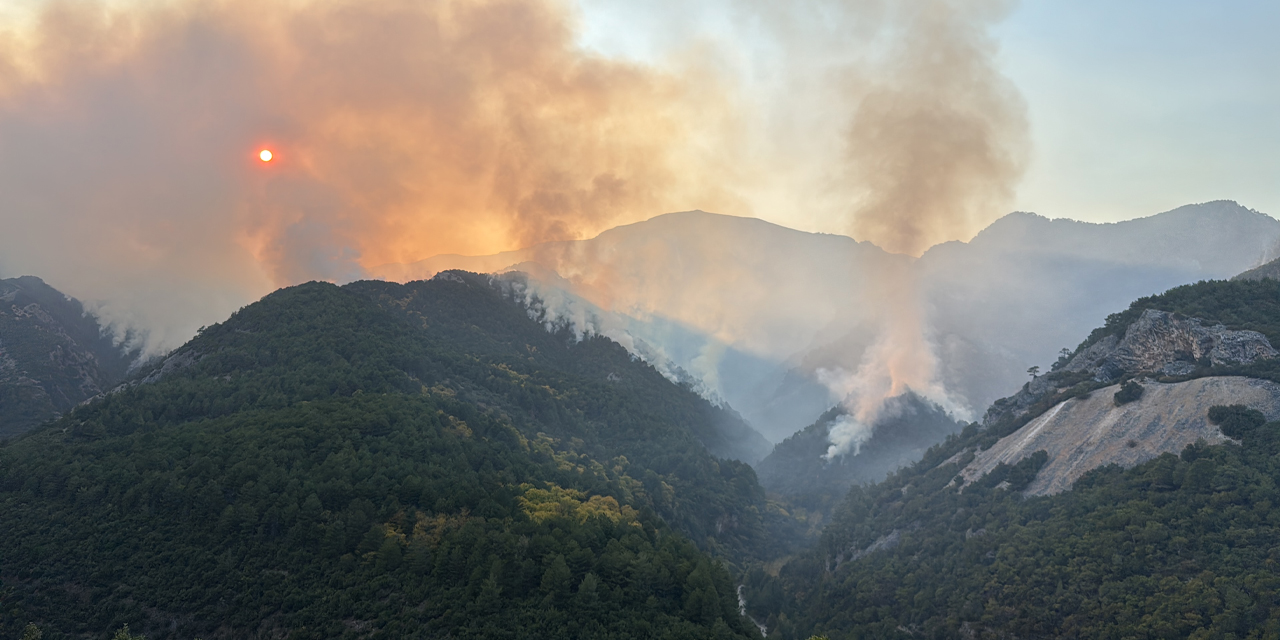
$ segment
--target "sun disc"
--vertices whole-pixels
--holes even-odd
[[[259,153],[259,157],[262,162],[270,162],[273,157],[272,151],[264,149]]]

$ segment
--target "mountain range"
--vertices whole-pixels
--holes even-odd
[[[483,272],[521,271],[529,274],[531,289],[564,319],[614,338],[676,380],[686,379],[709,398],[729,404],[770,441],[778,442],[807,426],[844,397],[822,380],[822,370],[856,370],[867,350],[884,333],[886,288],[912,282],[937,360],[939,381],[976,417],[987,405],[1021,387],[1029,367],[1049,365],[1092,328],[1136,298],[1198,280],[1229,278],[1276,257],[1280,221],[1228,201],[1216,201],[1118,223],[1094,224],[1014,212],[1000,219],[969,241],[940,244],[914,260],[844,236],[800,232],[757,220],[697,212],[675,213],[611,230],[589,240],[551,243],[491,256],[439,256],[416,263],[387,265],[371,270],[375,276],[398,281],[427,277],[450,267]]]

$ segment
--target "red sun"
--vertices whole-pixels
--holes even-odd
[[[258,155],[261,161],[265,163],[272,161],[273,157],[273,153],[267,149],[262,149]]]

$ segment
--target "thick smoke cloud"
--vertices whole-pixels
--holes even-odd
[[[846,169],[853,202],[852,231],[855,236],[874,238],[886,250],[917,256],[939,242],[967,238],[1003,213],[1025,166],[1026,125],[1023,105],[1015,89],[994,67],[995,46],[986,29],[1007,10],[1009,3],[999,1],[927,0],[923,2],[876,4],[885,23],[878,32],[888,35],[880,50],[865,67],[866,76],[847,137]],[[943,386],[916,276],[906,272],[879,274],[881,292],[876,301],[884,308],[886,321],[879,338],[864,354],[856,370],[821,371],[828,387],[844,396],[847,413],[830,431],[827,458],[853,453],[871,436],[888,399],[913,391],[946,409],[957,418],[970,419],[972,411]]]
[[[996,48],[986,29],[1004,13],[1005,2],[930,0],[894,4],[883,58],[873,63],[875,73],[856,109],[848,136],[848,184],[854,188],[855,213],[851,229],[856,237],[871,238],[887,250],[918,256],[937,243],[969,237],[1004,213],[1025,167],[1027,125],[1022,101],[1014,86],[995,69]]]
[[[120,328],[138,328],[153,353],[168,348],[272,288],[315,278],[342,281],[367,276],[376,265],[411,262],[442,253],[481,254],[594,235],[604,228],[692,208],[811,222],[811,228],[840,229],[898,252],[915,254],[935,241],[968,237],[996,215],[1020,173],[1025,134],[1020,101],[995,70],[989,28],[1009,7],[995,0],[800,0],[794,3],[710,0],[699,16],[728,16],[725,29],[703,29],[684,3],[637,5],[657,16],[654,34],[676,24],[656,55],[639,59],[597,53],[581,44],[583,9],[565,0],[352,0],[320,1],[176,0],[160,2],[42,2],[30,21],[0,25],[0,276],[32,273],[93,304]],[[592,301],[606,308],[618,294],[607,274],[594,274]],[[712,317],[712,333],[725,345],[742,339]],[[788,284],[763,282],[750,304],[772,305],[771,288]],[[265,146],[277,153],[267,166],[254,155]],[[902,354],[928,347],[922,331]],[[923,373],[904,384],[926,385]]]
[[[310,279],[346,280],[363,275],[365,266],[450,252],[481,253],[589,234],[686,203],[731,208],[735,200],[718,196],[726,182],[699,148],[681,142],[711,135],[731,121],[716,79],[687,66],[674,73],[584,53],[574,43],[574,13],[554,0],[283,2],[196,0],[162,4],[55,3],[43,5],[29,29],[5,34],[0,55],[0,223],[4,224],[2,270],[37,273],[76,296],[111,302],[101,310],[110,318],[164,332],[150,337],[157,346],[174,346],[195,328],[276,287]],[[272,164],[258,163],[255,153],[265,146],[277,153]]]

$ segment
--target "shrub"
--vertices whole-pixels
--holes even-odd
[[[1121,389],[1114,394],[1114,402],[1116,406],[1119,406],[1139,400],[1144,392],[1144,388],[1134,380],[1130,380],[1121,385]]]

